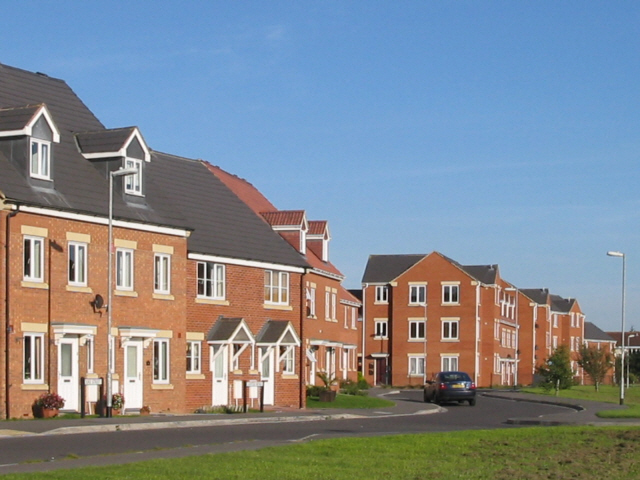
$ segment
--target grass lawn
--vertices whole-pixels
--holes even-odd
[[[353,395],[337,394],[335,402],[320,402],[317,397],[307,397],[307,408],[313,409],[322,408],[330,409],[335,408],[343,409],[378,408],[390,407],[395,405],[395,403],[391,401],[376,397]]]
[[[600,391],[598,393],[593,386],[575,386],[566,390],[560,390],[557,398],[568,398],[589,400],[619,404],[620,390],[618,386],[605,385],[600,387]],[[597,415],[602,418],[640,418],[640,386],[633,386],[625,390],[625,404],[629,408],[621,410],[610,410],[599,412]],[[555,391],[546,392],[541,388],[522,388],[521,391],[529,393],[533,393],[555,397]]]
[[[272,480],[301,479],[358,479],[377,480],[462,479],[531,480],[554,479],[605,479],[610,480],[636,478],[640,475],[640,429],[616,427],[538,427],[518,429],[440,433],[326,440],[260,450],[165,460],[157,460],[119,466],[87,468],[32,474],[6,475],[7,479],[173,479],[249,479]]]

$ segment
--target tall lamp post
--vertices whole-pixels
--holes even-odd
[[[514,389],[516,389],[518,384],[519,357],[519,323],[518,300],[519,293],[518,288],[514,287],[508,287],[503,290],[510,292],[515,292],[515,302],[514,309],[515,307],[514,318],[516,326],[515,351],[515,355],[514,356],[515,360],[514,381]]]
[[[624,379],[625,357],[625,289],[626,267],[626,257],[624,253],[616,251],[610,251],[606,253],[609,256],[622,258],[622,305],[621,309],[622,313],[621,328],[621,358],[620,381],[620,395],[619,404],[624,406]]]
[[[121,168],[110,172],[109,179],[109,202],[108,225],[108,290],[107,311],[108,315],[107,320],[107,348],[108,352],[107,361],[107,372],[106,376],[107,380],[106,399],[106,415],[108,418],[112,417],[112,375],[113,365],[112,361],[113,355],[112,324],[112,320],[113,274],[113,186],[114,178],[138,174],[138,168],[131,168],[125,169]]]

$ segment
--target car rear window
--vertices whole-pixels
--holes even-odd
[[[470,381],[470,377],[467,374],[463,373],[448,373],[442,375],[442,381],[446,382],[463,381]]]

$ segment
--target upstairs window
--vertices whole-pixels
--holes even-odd
[[[442,296],[442,304],[459,304],[459,285],[443,285]]]
[[[155,254],[154,263],[154,292],[162,294],[170,294],[170,289],[171,263],[171,259],[170,255],[164,254]]]
[[[265,273],[265,303],[269,304],[284,305],[288,305],[289,301],[289,274],[286,272],[267,271]]]
[[[24,237],[23,277],[25,281],[38,282],[43,282],[44,260],[44,239],[36,237]]]
[[[69,265],[68,266],[68,281],[70,285],[83,286],[87,286],[87,244],[84,243],[70,242],[68,246]]]
[[[134,159],[127,158],[125,162],[125,169],[133,168],[137,169],[137,174],[127,175],[124,177],[125,187],[125,193],[135,195],[142,195],[142,160]]]
[[[387,286],[376,286],[375,295],[375,303],[388,303],[388,290]]]
[[[223,300],[225,297],[225,269],[224,265],[210,262],[198,262],[197,267],[197,296],[203,298],[207,298],[219,300]]]
[[[424,305],[426,302],[426,285],[410,285],[409,304],[416,305]]]
[[[375,322],[375,326],[374,337],[377,338],[388,338],[388,324],[387,320],[376,320]]]
[[[50,142],[38,139],[31,139],[30,158],[30,176],[37,179],[51,180],[50,169]]]
[[[133,259],[134,251],[130,249],[116,249],[116,289],[121,290],[133,290],[134,268],[134,261]]]

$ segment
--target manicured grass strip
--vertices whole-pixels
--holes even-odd
[[[555,395],[555,391],[547,392],[540,388],[523,388],[522,391],[528,393],[533,393],[557,398],[567,398],[589,400],[617,404],[619,404],[620,390],[618,386],[605,385],[600,387],[600,391],[597,392],[593,386],[577,386],[564,390],[560,390],[557,397]],[[634,386],[625,390],[625,401],[626,409],[608,410],[598,412],[597,415],[602,418],[640,418],[640,387]]]
[[[77,469],[35,474],[7,475],[7,479],[163,479],[191,479],[195,478],[229,480],[346,479],[350,480],[364,478],[371,480],[467,479],[532,480],[573,478],[607,480],[638,478],[640,473],[640,429],[616,427],[562,427],[460,432],[325,440],[290,446],[243,452],[165,460],[157,460],[119,466]]]
[[[391,401],[376,397],[338,394],[334,402],[320,402],[317,397],[307,397],[307,408],[315,409],[320,408],[333,409],[331,408],[344,409],[360,409],[381,408],[394,406],[396,404]]]

